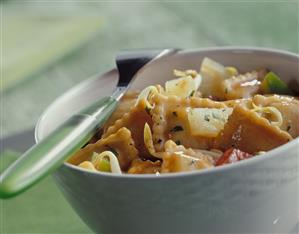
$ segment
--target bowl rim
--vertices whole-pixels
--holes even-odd
[[[94,172],[71,164],[67,162],[62,163],[62,167],[82,173],[89,173],[92,175],[101,177],[123,179],[154,179],[171,178],[195,176],[225,172],[228,170],[240,168],[261,162],[265,160],[269,160],[274,157],[281,157],[281,154],[292,148],[296,149],[299,145],[299,136],[291,141],[267,152],[261,156],[254,157],[231,164],[227,164],[219,167],[215,167],[202,170],[190,171],[186,172],[170,173],[156,174],[116,174],[104,172]],[[297,59],[299,64],[299,54],[283,50],[265,47],[231,46],[218,46],[213,47],[208,47],[192,49],[184,49],[179,51],[178,54],[184,54],[219,51],[228,52],[230,51],[236,53],[256,53],[258,52],[276,54],[279,56],[284,56]],[[84,87],[88,86],[92,82],[102,76],[106,76],[113,75],[113,73],[117,73],[117,69],[114,68],[104,73],[95,75],[82,82],[79,83],[72,88],[68,90],[63,94],[59,96],[43,111],[38,120],[35,127],[35,142],[37,143],[42,140],[40,133],[40,127],[44,118],[46,117],[48,112],[62,100],[72,96]],[[139,70],[136,75],[140,74],[147,66],[145,66]]]

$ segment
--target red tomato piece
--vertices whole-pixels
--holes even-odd
[[[254,156],[250,154],[242,151],[238,149],[233,148],[229,148],[231,149],[226,150],[221,157],[217,160],[216,165],[217,166],[218,166],[226,164],[234,163],[238,161],[240,161],[251,157]]]

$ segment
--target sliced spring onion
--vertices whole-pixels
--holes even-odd
[[[92,160],[95,165],[96,165],[96,169],[98,169],[100,171],[107,172],[111,172],[111,168],[109,159],[107,157],[103,157],[100,159],[99,160],[98,155],[97,153],[93,153]]]
[[[232,112],[234,108],[224,108],[220,109],[212,108],[189,108],[187,109],[188,115],[188,119],[192,135],[204,136],[211,137],[216,137],[224,127],[224,126],[227,121],[229,116]]]
[[[253,111],[257,113],[261,116],[267,119],[272,125],[280,127],[283,123],[283,120],[281,112],[276,108],[271,106],[264,107],[255,105],[254,101],[253,103],[252,101],[253,109],[250,110]]]
[[[99,154],[95,152],[92,157],[92,162],[96,169],[100,171],[111,172],[116,174],[120,174],[122,173],[120,167],[118,160],[114,153],[113,153],[110,151],[105,151]],[[108,169],[109,166],[109,170]],[[109,162],[109,165],[108,164]]]
[[[285,82],[280,79],[278,75],[277,76],[274,72],[270,72],[268,73],[267,73],[262,83],[261,88],[264,93],[272,93],[286,95],[293,95],[293,93],[285,83]]]
[[[146,106],[146,108],[152,109],[153,107],[153,106],[150,102],[152,97],[154,97],[152,96],[159,93],[159,92],[157,88],[158,87],[153,86],[149,86],[147,87],[141,91],[136,101],[135,105],[137,105],[141,100],[145,100]]]
[[[193,96],[198,89],[201,83],[202,77],[196,71],[190,70],[184,71],[174,70],[174,74],[179,77],[179,78],[165,82],[166,95],[174,95],[180,97],[184,97],[182,98]]]

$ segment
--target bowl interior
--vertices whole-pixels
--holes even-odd
[[[214,48],[199,50],[182,51],[172,56],[166,57],[156,60],[143,68],[137,73],[137,77],[131,87],[131,89],[141,89],[152,84],[162,84],[166,81],[173,78],[173,69],[192,69],[199,70],[202,61],[204,57],[209,57],[225,65],[235,66],[241,71],[249,71],[258,68],[266,67],[272,70],[288,83],[291,83],[299,93],[299,70],[298,72],[299,59],[298,55],[290,53],[270,49],[250,48],[241,48],[231,47],[229,48]],[[117,82],[118,76],[118,72],[114,69],[109,72],[91,78],[81,83],[54,101],[41,116],[36,126],[36,141],[38,142],[46,136],[67,118],[98,98],[111,94]]]

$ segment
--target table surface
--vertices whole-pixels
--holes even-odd
[[[42,111],[57,97],[76,84],[97,73],[102,73],[114,67],[115,54],[122,49],[167,47],[192,48],[233,45],[270,47],[299,53],[299,1],[190,1],[174,2],[146,1],[138,3],[133,1],[98,2],[68,1],[62,3],[45,1],[3,1],[1,5],[2,36],[1,53],[2,62],[1,67],[1,137],[7,137],[33,127]],[[0,233],[87,233],[91,232],[74,213],[49,177],[23,195],[14,199],[0,202]],[[1,150],[2,169],[19,156],[20,152]]]

